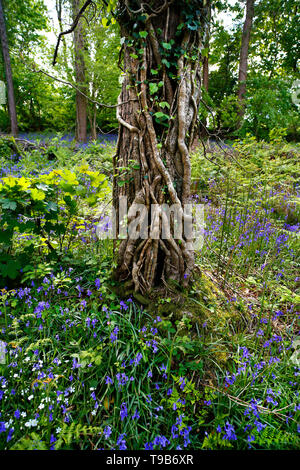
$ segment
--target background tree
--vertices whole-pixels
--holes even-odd
[[[121,71],[118,65],[118,61],[120,49],[120,36],[118,24],[116,22],[107,24],[104,20],[105,28],[101,21],[96,21],[93,28],[88,28],[86,34],[86,40],[89,46],[85,54],[85,60],[87,72],[86,78],[88,83],[88,92],[89,96],[92,100],[113,105],[117,102],[117,99],[120,92],[120,84],[119,79]],[[88,100],[88,106],[87,110],[90,127],[91,139],[96,140],[99,129],[106,132],[112,129],[117,129],[118,125],[115,107],[109,108],[100,107]]]
[[[254,6],[255,0],[246,0],[246,12],[242,35],[239,66],[238,87],[238,98],[240,107],[239,112],[240,119],[242,119],[244,115],[245,111],[245,102],[246,84],[248,65],[248,57],[250,38],[251,32],[254,13]]]
[[[32,72],[31,68],[26,65],[31,64],[34,58],[47,50],[45,37],[43,33],[48,29],[48,22],[45,5],[42,0],[34,0],[30,1],[26,0],[1,0],[5,15],[8,42],[10,46],[10,56],[14,87],[16,110],[18,118],[18,126],[21,131],[29,127],[33,130],[37,130],[41,124],[43,110],[40,103],[44,98],[44,94],[47,89],[51,93],[43,78]],[[0,109],[0,126],[2,130],[7,130],[9,126],[7,114],[4,109]],[[5,70],[5,63],[1,56],[0,61],[0,75],[4,76]]]
[[[298,65],[300,37],[299,6],[296,0],[262,0],[255,4],[255,9],[248,52],[247,79],[247,85],[244,103],[245,107],[245,114],[242,124],[239,113],[240,109],[238,97],[239,79],[239,67],[241,51],[243,25],[245,21],[245,2],[213,2],[212,15],[209,65],[210,69],[208,94],[204,94],[203,98],[213,112],[213,120],[205,107],[201,105],[201,119],[209,118],[208,123],[209,132],[213,135],[216,131],[220,135],[233,137],[242,136],[251,133],[259,138],[268,139],[269,133],[273,128],[286,128],[287,138],[293,140],[299,138],[299,111],[291,98],[293,83],[299,76]],[[229,15],[233,21],[222,24],[223,14]]]
[[[87,47],[82,19],[81,18],[74,32],[74,63],[76,84],[79,91],[76,91],[76,139],[80,142],[85,142],[87,139],[87,99],[85,95],[87,94],[86,73],[85,57],[84,53]],[[72,0],[72,11],[74,21],[78,14],[82,5],[81,4],[81,0]]]
[[[3,8],[1,0],[0,1],[0,34],[2,49],[3,60],[5,65],[5,71],[7,87],[8,103],[9,112],[11,125],[11,132],[15,137],[18,133],[18,129],[16,109],[14,89],[12,73],[10,55],[7,37],[5,21]]]

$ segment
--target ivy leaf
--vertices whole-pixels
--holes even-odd
[[[141,38],[146,38],[148,36],[148,32],[146,31],[141,31],[140,30],[139,35]]]
[[[159,105],[162,109],[163,108],[168,107],[166,108],[170,109],[170,106],[168,102],[162,101],[164,102],[160,102]]]
[[[151,95],[155,94],[158,90],[158,85],[155,83],[150,83],[149,85],[150,91],[150,95]]]
[[[164,113],[160,111],[158,112],[157,112],[153,115],[158,119],[169,119],[169,116]]]

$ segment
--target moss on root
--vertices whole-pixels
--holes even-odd
[[[115,288],[117,295],[126,299],[130,296],[134,298],[139,304],[143,305],[145,310],[154,318],[158,316],[165,320],[170,320],[174,325],[184,317],[188,318],[194,330],[201,327],[205,324],[207,332],[216,333],[227,330],[230,324],[238,324],[241,320],[241,314],[238,310],[228,299],[225,294],[211,278],[210,273],[204,272],[195,274],[192,284],[185,290],[171,284],[166,284],[151,290],[147,297],[139,293],[134,292],[130,283],[118,284]]]
[[[209,277],[206,273],[202,272],[201,275],[196,273],[192,285],[185,291],[176,289],[171,285],[166,285],[162,287],[152,289],[147,298],[139,293],[131,292],[127,290],[126,295],[131,295],[141,304],[146,308],[148,312],[154,316],[159,316],[164,319],[168,319],[175,323],[185,317],[189,318],[191,324],[201,326],[207,322],[208,327],[213,329],[223,327],[228,323],[229,319],[234,319],[237,315],[237,311],[230,306],[225,295]]]
[[[168,321],[172,323],[177,332],[178,338],[187,336],[196,339],[202,336],[211,357],[222,367],[227,363],[231,356],[231,344],[239,330],[243,328],[245,320],[244,312],[239,311],[239,306],[234,302],[228,301],[228,293],[220,289],[211,274],[205,271],[200,274],[195,274],[192,284],[184,291],[180,287],[170,284],[158,287],[151,290],[147,297],[135,292],[126,285],[119,285],[116,290],[118,296],[122,296],[126,299],[130,296],[144,306],[144,310],[154,318],[159,316],[163,322]],[[189,328],[182,326],[178,329],[178,325],[184,318],[189,320]]]

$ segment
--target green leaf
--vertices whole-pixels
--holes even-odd
[[[15,210],[17,206],[17,203],[14,201],[12,201],[8,199],[4,199],[0,201],[1,204],[3,209],[6,209]]]
[[[141,38],[146,38],[148,36],[148,32],[146,31],[141,31],[140,30],[139,35]]]
[[[153,115],[158,119],[169,119],[169,116],[164,113],[160,111],[158,112],[157,112]]]
[[[47,204],[45,209],[48,211],[50,211],[57,212],[58,208],[58,205],[52,201],[49,201]]]
[[[170,106],[168,102],[162,101],[164,102],[160,102],[159,105],[162,109],[163,108],[168,107],[166,108],[170,109]]]
[[[155,94],[158,90],[158,85],[155,83],[150,83],[149,85],[150,91],[150,95],[151,95]]]

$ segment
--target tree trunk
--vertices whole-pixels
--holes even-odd
[[[204,47],[206,51],[206,53],[203,58],[203,82],[202,84],[205,91],[208,92],[209,86],[209,55],[210,37],[211,15],[211,1],[209,0],[207,2],[208,16],[207,14],[208,27],[206,33],[204,44]],[[207,132],[207,119],[205,118],[202,123],[200,135],[200,137],[206,137],[208,133]]]
[[[238,99],[240,106],[239,112],[240,120],[243,118],[245,111],[245,104],[246,84],[248,64],[248,55],[250,38],[251,32],[254,13],[254,6],[255,0],[246,0],[246,16],[243,28],[241,48],[240,53],[239,72],[238,83],[239,81],[238,92]]]
[[[96,141],[97,139],[97,107],[96,105],[92,105],[89,110],[88,115],[90,126],[90,131],[91,133],[90,138],[92,141]],[[92,99],[95,99],[93,95],[92,94]]]
[[[166,281],[173,280],[182,285],[187,285],[194,269],[194,254],[191,237],[185,234],[174,237],[175,217],[171,217],[171,233],[164,237],[163,230],[167,223],[165,211],[158,208],[165,204],[176,207],[182,223],[192,218],[183,211],[190,200],[191,169],[189,153],[197,123],[198,111],[201,95],[201,52],[206,25],[205,18],[208,10],[198,1],[173,1],[153,0],[152,4],[136,1],[119,1],[118,18],[121,28],[121,35],[124,39],[123,47],[124,61],[124,79],[117,109],[117,116],[119,123],[119,134],[114,162],[114,176],[113,197],[117,221],[121,215],[120,197],[126,196],[128,208],[128,223],[133,222],[136,207],[144,207],[151,215],[151,205],[159,209],[154,219],[146,218],[146,234],[135,239],[128,235],[120,242],[116,274],[117,280],[130,282],[136,292],[146,293],[154,286]],[[123,231],[120,223],[117,229],[117,237]]]
[[[63,8],[65,1],[66,0],[56,0],[56,6],[57,18],[59,26],[59,30],[61,34],[64,30],[63,25],[63,17],[64,11],[63,13]],[[68,65],[67,56],[67,47],[66,42],[64,36],[62,37],[63,57],[64,64],[66,67],[66,69]]]
[[[209,83],[209,54],[210,34],[211,13],[211,2],[212,1],[208,0],[207,4],[208,12],[207,18],[208,22],[208,26],[204,44],[205,50],[206,48],[206,53],[204,57],[203,58],[203,87],[208,93]]]
[[[15,100],[13,84],[11,65],[10,56],[7,37],[6,28],[3,9],[2,5],[2,1],[0,0],[0,33],[2,48],[3,57],[5,68],[6,80],[7,84],[8,106],[10,118],[11,126],[11,133],[13,136],[17,136],[18,130],[17,118]]]
[[[76,85],[84,94],[87,94],[86,75],[86,69],[85,65],[84,52],[86,48],[86,44],[84,32],[81,19],[74,32],[75,71]],[[87,138],[87,98],[77,91],[76,92],[76,140],[79,142],[86,142]],[[77,15],[81,6],[81,0],[72,0],[73,14],[74,20]]]

